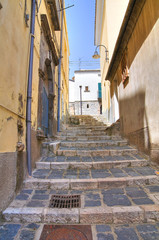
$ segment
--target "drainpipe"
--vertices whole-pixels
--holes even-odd
[[[64,0],[62,0],[61,7],[62,11],[61,22],[61,30],[60,45],[60,57],[59,61],[58,74],[58,105],[57,120],[57,131],[60,132],[60,105],[61,89],[61,68],[62,52],[62,47],[63,31],[63,21],[64,13],[63,6]]]
[[[31,111],[32,93],[32,80],[33,64],[33,60],[34,42],[34,37],[35,19],[35,11],[36,5],[35,0],[32,0],[31,17],[30,35],[31,36],[30,51],[29,65],[28,80],[27,97],[27,101],[26,118],[26,140],[27,160],[28,172],[30,176],[32,175],[31,158]]]

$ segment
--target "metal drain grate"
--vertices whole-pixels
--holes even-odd
[[[80,207],[81,203],[80,199],[80,195],[52,195],[49,206],[51,208],[76,208]]]

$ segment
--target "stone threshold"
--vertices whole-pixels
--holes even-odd
[[[113,178],[100,179],[102,178],[92,179],[61,179],[63,180],[57,179],[59,180],[53,179],[42,179],[30,178],[24,181],[24,187],[27,189],[40,189],[69,190],[79,190],[100,189],[108,189],[111,187],[122,187],[131,186],[135,185],[140,186],[144,184],[149,185],[154,184],[158,184],[159,182],[159,176],[149,175],[149,176],[129,177]]]
[[[67,224],[71,224],[69,223],[76,224],[74,223],[83,224],[124,224],[152,222],[159,221],[159,205],[143,205],[139,206],[119,207],[108,207],[104,208],[102,207],[82,209],[83,208],[63,209],[39,208],[28,208],[30,207],[16,208],[10,207],[3,211],[3,217],[5,221],[17,223],[17,222],[30,223],[46,223]]]
[[[75,169],[109,169],[114,168],[131,167],[135,167],[139,166],[139,167],[143,166],[147,166],[149,165],[149,161],[144,159],[143,160],[139,159],[141,160],[136,159],[138,160],[125,160],[109,161],[87,162],[50,162],[46,162],[40,161],[42,162],[36,162],[36,168],[39,169],[52,169],[52,170],[56,169],[60,170]]]

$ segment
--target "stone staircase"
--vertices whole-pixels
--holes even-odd
[[[154,222],[159,220],[159,178],[156,173],[157,167],[151,166],[149,159],[139,153],[135,147],[129,145],[127,140],[121,138],[119,134],[111,136],[106,135],[107,126],[93,118],[89,116],[78,116],[75,122],[67,126],[66,129],[57,136],[57,140],[53,142],[47,142],[43,144],[43,154],[39,162],[36,163],[36,167],[31,178],[26,179],[22,190],[10,205],[3,213],[4,220],[8,222],[37,223],[76,224],[128,224],[137,223]],[[63,199],[68,195],[71,199],[76,196],[79,199],[73,200],[69,204],[67,199],[59,201],[59,208],[55,208],[49,207],[51,196]],[[66,208],[60,208],[61,204],[68,204]],[[75,205],[78,200],[80,206]],[[71,207],[71,203],[76,207]]]

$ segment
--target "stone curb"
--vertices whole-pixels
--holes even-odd
[[[142,223],[146,223],[144,222],[152,223],[159,220],[159,205],[142,205],[140,206],[118,207],[110,207],[102,208],[104,207],[89,208],[85,208],[61,209],[39,208],[26,208],[28,207],[20,208],[7,208],[3,213],[3,218],[8,222],[12,222],[16,223],[21,222],[26,223],[24,222],[31,223],[45,223],[68,224],[72,223],[72,224],[76,223],[85,224],[121,224]]]
[[[94,162],[36,162],[36,168],[39,169],[56,169],[60,170],[75,169],[104,169],[104,168],[108,169],[113,168],[132,167],[143,166],[147,166],[149,163],[149,161],[145,160],[119,160],[117,161],[112,161],[104,162],[106,161]]]
[[[24,187],[28,189],[46,189],[67,190],[78,190],[99,189],[107,189],[110,187],[122,187],[136,185],[148,184],[146,185],[153,184],[158,184],[159,182],[159,177],[157,176],[151,175],[149,176],[132,177],[128,177],[122,178],[124,177],[118,178],[110,178],[102,179],[104,178],[92,179],[66,179],[58,180],[50,179],[52,180],[46,179],[38,179],[34,178],[28,179],[24,181]]]

